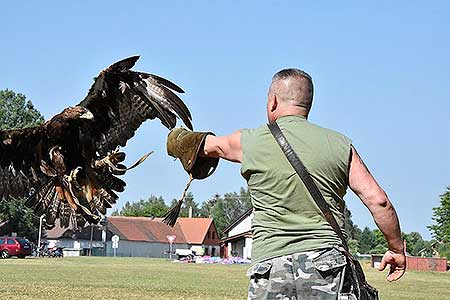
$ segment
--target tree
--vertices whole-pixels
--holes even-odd
[[[18,236],[25,237],[29,239],[34,241],[38,239],[39,218],[33,214],[33,211],[25,206],[25,199],[16,199],[12,201],[0,201],[0,220],[8,221],[7,228],[10,229],[3,233],[10,236],[12,232],[16,232]]]
[[[152,195],[146,200],[142,199],[136,202],[131,203],[127,201],[123,207],[120,212],[117,210],[113,211],[112,215],[117,216],[122,216],[145,217],[161,217],[165,214],[168,209],[167,205],[162,197],[157,197]]]
[[[357,225],[352,222],[350,210],[345,206],[344,211],[344,222],[345,230],[348,235],[348,243],[349,249],[351,253],[355,254],[360,251],[359,250],[359,239],[361,235],[361,231]]]
[[[441,257],[446,257],[449,261],[450,259],[450,243],[436,243],[437,248],[436,246],[438,252]]]
[[[31,101],[27,101],[25,95],[8,90],[0,90],[0,130],[17,129],[39,125],[43,123],[44,119],[41,113],[35,109]],[[39,216],[34,216],[33,212],[24,205],[26,199],[8,199],[0,202],[0,220],[7,221],[11,232],[5,232],[5,234],[10,234],[14,231],[19,236],[24,236],[33,240],[37,239],[39,223]]]
[[[365,227],[362,232],[360,236],[359,243],[359,252],[365,254],[371,253],[373,248],[375,247],[375,236],[373,232],[367,227]]]
[[[433,208],[434,213],[432,218],[435,224],[428,226],[433,236],[436,240],[435,244],[440,255],[446,257],[450,260],[450,186],[448,186],[446,190],[440,197],[440,206]]]
[[[432,242],[423,240],[422,236],[417,232],[412,232],[408,234],[406,233],[402,233],[403,238],[406,242],[406,249],[409,254],[415,256],[423,256],[430,257],[433,255],[433,251]]]
[[[431,231],[433,237],[438,241],[442,243],[446,244],[450,243],[450,186],[448,185],[447,190],[444,194],[440,195],[440,206],[433,208],[434,213],[432,218],[435,224],[428,227]]]
[[[204,202],[200,210],[200,216],[205,217],[209,217],[213,218],[216,226],[217,231],[220,237],[222,235],[223,231],[229,224],[235,220],[251,207],[251,203],[249,191],[245,188],[241,188],[239,193],[233,192],[227,193],[226,192],[222,198],[219,194],[215,194],[212,198]]]
[[[360,234],[361,236],[361,231],[357,225],[353,223],[351,216],[352,217],[350,210],[346,207],[344,209],[344,217],[345,225],[344,223],[346,233],[348,234],[350,239],[357,240],[359,240]]]
[[[27,101],[25,95],[18,93],[18,94],[8,89],[0,91],[0,130],[17,129],[24,128],[38,125],[43,123],[44,119],[40,112],[34,108],[33,103],[29,100]]]
[[[384,254],[388,249],[388,245],[386,240],[383,234],[379,229],[375,229],[374,231],[373,229],[374,240],[375,244],[373,248],[372,249],[372,253],[375,254]]]
[[[207,200],[203,202],[201,207],[200,208],[200,216],[203,217],[207,217],[212,218],[213,216],[213,211],[216,204],[219,200],[220,196],[219,194],[215,194],[212,198]]]
[[[195,202],[193,193],[188,191],[184,199],[183,204],[180,211],[180,217],[188,217],[189,215],[189,208],[192,208],[192,217],[196,217],[200,216],[200,210],[197,203]]]

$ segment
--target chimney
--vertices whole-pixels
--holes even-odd
[[[190,206],[189,209],[189,218],[192,218],[192,206]]]

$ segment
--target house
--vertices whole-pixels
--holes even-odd
[[[218,255],[220,251],[219,240],[214,222],[211,218],[179,218],[173,228],[168,226],[162,222],[162,218],[134,217],[130,217],[113,216],[107,218],[106,251],[106,255],[112,255],[113,252],[111,239],[113,235],[119,236],[119,245],[115,255],[127,256],[162,257],[168,257],[169,247],[168,236],[175,236],[172,248],[172,253],[177,249],[194,249],[198,252],[202,252],[206,255]],[[202,251],[197,250],[202,249]]]
[[[251,259],[252,240],[251,221],[253,217],[253,209],[251,208],[246,211],[234,221],[230,225],[224,229],[224,235],[225,237],[220,240],[221,250],[221,256],[226,257],[241,257],[247,259]]]
[[[111,237],[116,234],[119,238],[118,248],[116,250],[116,256],[168,258],[169,246],[168,236],[175,236],[173,243],[173,250],[178,249],[188,249],[189,246],[181,227],[178,223],[173,227],[168,226],[161,221],[161,219],[145,217],[134,217],[112,216],[107,218],[106,233],[106,256],[112,256],[114,251],[112,247]]]
[[[90,250],[92,255],[104,255],[104,245],[102,237],[102,225],[86,225],[81,231],[68,228],[63,228],[59,226],[59,222],[56,222],[55,227],[48,230],[42,240],[43,242],[47,242],[49,248],[56,246],[68,249],[79,250],[78,253],[82,255],[89,255]]]
[[[191,248],[202,248],[205,255],[215,256],[219,256],[220,252],[219,239],[215,225],[212,218],[178,218],[178,219],[176,224],[180,225],[190,249]]]

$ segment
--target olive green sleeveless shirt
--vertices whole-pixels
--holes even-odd
[[[324,217],[270,132],[266,124],[258,128],[242,130],[241,141],[243,154],[241,166],[241,174],[247,181],[254,210],[254,215],[252,223],[253,238],[252,251],[252,262],[256,263],[275,257],[299,252],[326,248],[341,244],[340,240]],[[348,185],[348,174],[351,140],[340,133],[314,125],[301,116],[292,115],[279,118],[277,122],[289,142],[302,161],[321,191],[342,230],[346,236],[344,225],[344,211],[345,203],[343,199]]]

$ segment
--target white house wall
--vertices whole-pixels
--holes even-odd
[[[85,249],[90,248],[90,240],[84,240],[62,239],[43,239],[43,241],[47,241],[49,243],[48,247],[51,248],[55,246],[60,247],[78,249]],[[92,247],[95,248],[102,248],[104,244],[100,241],[92,241]]]
[[[251,221],[253,217],[253,213],[252,213],[239,223],[233,228],[229,231],[228,236],[229,237],[231,237],[242,233],[251,230]]]
[[[166,258],[169,256],[165,252],[169,250],[169,243],[152,243],[146,242],[132,241],[120,240],[118,247],[116,250],[116,256],[127,257],[143,257],[162,258]],[[107,244],[106,255],[109,256],[113,256],[112,242],[108,240]],[[176,249],[187,249],[189,248],[187,244],[173,244],[173,251],[175,252]]]
[[[243,257],[247,259],[251,259],[252,243],[252,238],[247,237],[245,238],[245,242],[244,251],[243,249],[244,254]]]

